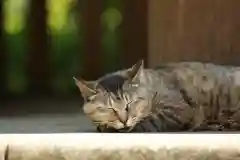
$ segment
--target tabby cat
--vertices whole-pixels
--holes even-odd
[[[237,128],[240,121],[239,114],[240,86],[240,67],[215,65],[210,63],[190,62],[169,63],[156,69],[143,69],[143,61],[140,61],[131,68],[114,74],[125,78],[114,92],[118,94],[106,94],[110,92],[103,88],[98,81],[94,82],[94,87],[89,87],[86,81],[80,80],[76,80],[77,84],[80,89],[82,94],[86,96],[87,90],[92,92],[95,96],[85,101],[84,112],[94,121],[99,125],[107,127],[114,128],[118,131],[131,128],[131,132],[146,122],[150,122],[153,117],[158,120],[157,125],[163,126],[163,121],[175,124],[173,130],[197,130],[203,126],[209,129],[210,123],[215,123],[219,126],[215,129],[230,128]],[[160,127],[157,131],[169,131]]]
[[[108,126],[107,132],[119,132],[115,129],[119,129],[123,128],[121,121],[121,115],[126,114],[125,109],[122,104],[118,103],[111,107],[111,101],[112,103],[114,98],[113,93],[116,94],[125,82],[133,75],[135,75],[141,65],[141,62],[135,65],[131,68],[106,75],[102,77],[95,81],[86,81],[82,79],[77,79],[74,77],[75,82],[79,89],[81,93],[84,100],[83,110],[86,115],[98,126],[97,130],[103,132],[103,126]]]

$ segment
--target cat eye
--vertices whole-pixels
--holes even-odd
[[[133,100],[129,102],[126,104],[125,110],[128,111],[129,111],[130,104],[134,101]]]
[[[127,103],[127,105],[131,104],[133,101],[132,99],[131,101]]]
[[[134,121],[137,117],[138,116],[133,116],[132,118]]]
[[[127,103],[127,107],[128,106],[132,103],[133,103],[133,100],[131,100],[131,101]]]
[[[93,100],[96,96],[97,95],[92,95],[94,96],[87,97],[85,101],[88,102],[93,101]]]
[[[102,107],[97,107],[97,111],[98,109],[101,113],[101,111],[105,111],[106,110]]]
[[[120,96],[116,96],[116,99],[120,101],[121,100]]]
[[[125,109],[128,113],[129,109],[129,105],[126,105]]]
[[[144,98],[143,97],[139,97],[136,99],[140,100],[144,100]]]

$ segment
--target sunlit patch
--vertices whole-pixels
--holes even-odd
[[[107,8],[103,13],[101,16],[101,21],[102,25],[108,29],[110,31],[115,31],[117,28],[122,22],[122,16],[119,10],[115,8]]]
[[[29,0],[4,0],[3,4],[4,16],[4,28],[7,33],[13,35],[18,34],[21,32],[22,32],[26,25],[27,16],[26,16],[28,12]]]
[[[48,17],[47,21],[50,31],[51,34],[55,34],[67,32],[71,28],[69,27],[75,26],[71,24],[71,19],[69,19],[69,15],[73,5],[76,5],[76,0],[58,0],[57,4],[56,1],[57,0],[48,0],[47,3]]]

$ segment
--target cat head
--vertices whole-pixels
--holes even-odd
[[[84,113],[97,125],[103,126],[108,125],[109,127],[120,128],[122,127],[120,122],[119,121],[119,116],[121,121],[124,121],[124,118],[121,113],[122,113],[121,109],[123,108],[118,105],[116,105],[112,106],[112,99],[111,92],[109,92],[100,85],[93,81],[87,81],[80,79],[78,79],[74,78],[77,85],[81,93],[84,100],[83,109]]]
[[[94,122],[99,126],[105,129],[102,130],[114,129],[121,132],[128,132],[132,130],[138,123],[150,114],[151,105],[150,104],[149,100],[143,98],[132,92],[126,92],[126,93],[119,91],[117,95],[110,93],[112,92],[107,92],[103,95],[99,94],[98,96],[99,96],[93,104],[88,103],[88,104],[84,104],[85,112],[90,118]],[[97,100],[102,99],[99,101]],[[104,97],[99,97],[102,96]]]
[[[105,126],[119,130],[121,129],[130,128],[134,127],[140,120],[148,114],[148,101],[133,92],[123,92],[119,90],[117,96],[111,92],[106,91],[103,87],[98,86],[98,87],[91,88],[92,86],[96,86],[91,83],[89,87],[87,82],[81,80],[75,79],[77,84],[82,92],[81,92],[83,96],[84,100],[83,110],[86,115],[98,126]]]
[[[83,110],[86,115],[94,122],[98,125],[102,126],[106,126],[117,129],[125,128],[127,124],[133,124],[133,122],[138,121],[138,115],[142,112],[139,106],[143,106],[144,101],[140,102],[136,95],[131,89],[131,94],[126,92],[121,92],[121,96],[112,94],[114,92],[118,92],[116,87],[110,92],[106,88],[110,87],[106,85],[103,87],[101,81],[86,81],[82,79],[78,79],[74,78],[75,82],[79,89],[81,93],[84,100]],[[142,73],[143,65],[143,61],[140,61],[132,67],[122,72],[121,75],[125,79],[123,83],[119,86],[120,90],[123,85],[125,86],[126,90],[132,88],[136,87],[140,82],[140,77]],[[137,107],[129,109],[131,105],[137,106]],[[133,110],[139,110],[136,112]],[[110,83],[105,83],[108,84]]]

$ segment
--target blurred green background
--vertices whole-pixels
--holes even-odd
[[[77,5],[77,0],[52,0],[47,0],[47,5],[46,7],[48,12],[47,19],[48,34],[50,35],[51,43],[51,67],[54,71],[53,78],[51,84],[55,91],[66,95],[76,89],[75,85],[71,78],[77,74],[82,72],[83,68],[81,60],[83,55],[82,53],[84,30],[82,26],[83,25],[81,19],[79,21],[79,14],[81,18],[81,12],[79,12]],[[3,6],[4,18],[4,35],[6,42],[7,58],[7,88],[11,93],[18,94],[24,94],[29,84],[26,71],[27,63],[27,50],[28,46],[27,33],[28,28],[27,21],[29,10],[29,0],[4,0]],[[103,35],[101,40],[104,56],[104,72],[113,71],[121,66],[120,61],[116,60],[119,56],[120,52],[119,41],[119,33],[118,28],[122,21],[122,15],[120,11],[121,7],[121,0],[105,0],[103,13],[101,15],[101,23],[103,31]]]

